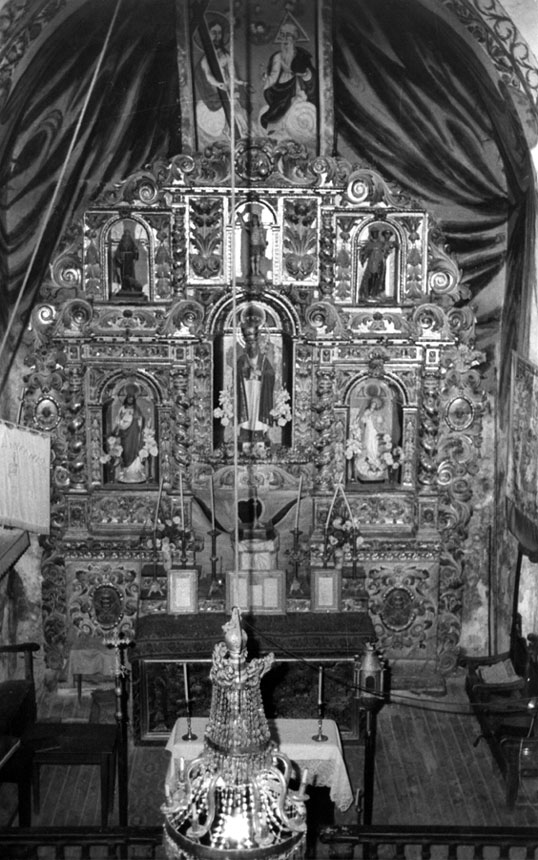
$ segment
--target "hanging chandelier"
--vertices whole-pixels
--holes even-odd
[[[271,738],[263,707],[260,686],[261,677],[270,669],[274,659],[273,654],[246,662],[246,635],[241,626],[239,609],[233,608],[231,620],[223,626],[225,640],[215,646],[211,671],[212,698],[202,754],[186,765],[183,759],[172,763],[172,786],[167,785],[167,800],[163,806],[166,854],[169,860],[190,860],[194,858],[237,860],[252,858],[277,858],[281,860],[303,860],[306,835],[306,771],[297,792],[290,789],[291,763]]]

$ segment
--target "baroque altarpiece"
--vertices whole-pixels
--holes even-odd
[[[330,89],[326,81],[315,96],[316,142],[240,135],[231,158],[229,141],[193,140],[204,145],[147,167],[101,192],[64,238],[33,314],[21,420],[51,432],[53,454],[52,536],[43,560],[45,634],[49,665],[63,665],[76,637],[103,637],[102,616],[120,619],[114,630],[132,637],[137,617],[208,616],[241,601],[254,613],[332,619],[366,616],[386,657],[449,672],[456,663],[460,633],[466,532],[471,514],[473,477],[479,460],[484,397],[473,344],[474,318],[456,266],[426,210],[369,168],[330,155]],[[188,132],[188,113],[200,139],[202,123],[186,97],[181,120]],[[102,605],[96,615],[93,598],[99,585]]]

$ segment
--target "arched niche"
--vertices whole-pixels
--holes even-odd
[[[346,442],[347,478],[346,482],[350,488],[370,490],[376,488],[400,483],[402,466],[404,459],[404,397],[399,387],[392,381],[384,377],[367,376],[355,383],[348,393],[348,425]]]
[[[235,307],[228,303],[215,320],[213,343],[214,356],[213,367],[213,447],[232,451],[236,439],[240,456],[263,459],[280,446],[291,448],[293,424],[293,351],[292,324],[282,308],[278,309],[260,299],[245,299],[236,303]]]

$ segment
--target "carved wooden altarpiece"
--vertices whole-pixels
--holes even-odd
[[[63,661],[75,626],[96,627],[84,597],[99,581],[118,586],[129,607],[124,617],[125,633],[136,613],[167,613],[167,570],[178,565],[199,571],[198,612],[224,611],[223,574],[233,569],[235,520],[255,541],[262,526],[270,568],[286,571],[284,612],[310,612],[310,570],[337,566],[341,593],[335,605],[341,612],[370,612],[376,634],[388,657],[448,670],[455,665],[460,628],[466,529],[471,512],[472,483],[479,458],[483,395],[473,343],[474,319],[458,270],[426,212],[367,167],[351,166],[342,159],[310,155],[303,145],[256,139],[236,145],[233,190],[229,149],[219,144],[201,154],[184,154],[141,171],[102,193],[63,242],[34,312],[23,406],[23,422],[50,431],[54,456],[52,534],[43,562],[45,627],[50,663]],[[352,513],[360,545],[354,559],[348,535],[333,537]],[[234,509],[235,456],[241,507]],[[255,376],[241,375],[249,362]]]

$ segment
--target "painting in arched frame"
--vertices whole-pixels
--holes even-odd
[[[361,305],[380,304],[392,304],[398,301],[398,281],[400,246],[399,237],[393,225],[385,221],[373,221],[363,227],[356,236],[354,245],[355,253],[355,292],[357,303]]]
[[[110,299],[147,302],[150,298],[150,240],[148,231],[143,224],[132,218],[125,217],[115,222],[110,228],[107,235],[107,246],[109,281],[109,295]]]
[[[346,456],[348,463],[347,483],[357,488],[396,483],[400,480],[401,464],[403,460],[402,439],[402,398],[396,388],[384,379],[374,378],[367,378],[354,387],[349,398],[349,424],[346,445]]]
[[[215,337],[214,382],[214,446],[232,447],[236,428],[239,454],[261,458],[266,457],[273,445],[291,445],[292,405],[292,351],[291,338],[283,329],[282,323],[277,314],[262,302],[249,302],[238,307],[235,323],[230,316],[220,333]],[[237,381],[237,394],[233,388]]]
[[[116,385],[112,394],[103,404],[103,452],[101,459],[104,469],[104,484],[118,483],[126,485],[155,484],[158,480],[158,455],[156,406],[151,393],[145,385],[135,378],[130,378],[121,381]]]

